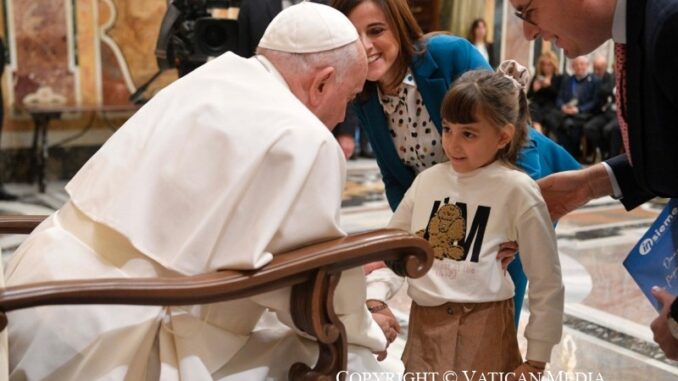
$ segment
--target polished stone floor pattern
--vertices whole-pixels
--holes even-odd
[[[610,198],[603,198],[595,201],[563,218],[556,229],[566,291],[566,303],[563,336],[561,342],[554,350],[549,368],[552,379],[569,380],[624,380],[665,381],[678,379],[678,363],[666,359],[653,341],[649,325],[657,314],[621,264],[631,248],[663,207],[659,202],[648,203],[628,213],[618,202]],[[348,175],[341,216],[343,229],[351,233],[384,227],[392,215],[383,193],[383,186],[374,160],[361,159],[348,162]],[[50,183],[46,194],[36,194],[33,185],[8,184],[7,189],[21,196],[17,202],[0,202],[0,214],[47,214],[61,206],[67,198],[62,183]],[[390,303],[404,328],[400,336],[391,346],[385,365],[391,369],[399,370],[398,358],[403,349],[410,303],[404,288]],[[23,238],[14,236],[0,236],[0,245],[8,256]],[[522,334],[530,313],[524,307],[521,319],[520,340],[522,351],[526,344]]]

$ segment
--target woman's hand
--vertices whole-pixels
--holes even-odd
[[[519,248],[517,241],[510,241],[508,242],[504,242],[499,245],[499,251],[497,255],[497,260],[501,261],[501,266],[505,273],[509,265],[515,258],[516,255]]]

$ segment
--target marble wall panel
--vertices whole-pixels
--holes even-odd
[[[2,86],[4,93],[4,107],[9,110],[5,123],[5,132],[31,130],[33,126],[27,115],[20,112],[19,107],[28,95],[34,97],[41,89],[39,101],[57,101],[70,105],[103,106],[127,104],[129,96],[158,70],[154,53],[160,26],[166,8],[166,0],[4,0],[1,8],[8,11],[0,17],[0,34],[7,30],[7,41],[10,53],[10,62],[6,68]],[[82,117],[73,114],[66,120],[54,120],[49,129],[76,128],[90,116],[83,113]],[[148,90],[149,96],[176,79],[176,72],[171,70],[160,76]],[[12,141],[11,137],[3,142],[3,146]],[[96,121],[95,126],[103,124]]]
[[[158,70],[154,55],[155,47],[159,32],[160,26],[166,7],[166,0],[147,0],[142,2],[123,0],[98,0],[100,12],[99,26],[101,35],[100,43],[101,49],[102,85],[104,100],[104,104],[123,104],[127,102],[127,97],[140,86]],[[176,78],[176,74],[171,72],[162,77],[151,86],[151,92],[164,86]]]
[[[72,24],[71,19],[70,4],[69,0],[33,0],[31,1],[12,1],[12,13],[8,15],[14,27],[11,43],[15,45],[14,54],[13,90],[15,102],[22,103],[26,97],[37,94],[41,88],[45,97],[45,102],[75,103],[77,99],[76,81],[71,63],[73,52],[69,43],[69,29]]]

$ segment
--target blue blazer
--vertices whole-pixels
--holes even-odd
[[[678,76],[675,70],[678,65],[678,0],[628,0],[627,5],[627,22],[626,66],[624,70],[626,81],[626,113],[630,150],[633,166],[624,154],[608,160],[623,193],[622,202],[628,211],[655,196],[678,197]]]
[[[492,69],[473,45],[463,38],[445,35],[437,35],[425,40],[426,50],[422,54],[415,56],[411,68],[419,91],[426,107],[438,131],[442,135],[440,108],[443,98],[453,81],[467,71],[477,69]],[[364,96],[352,104],[352,110],[358,117],[370,141],[384,180],[387,196],[391,209],[395,210],[413,181],[416,174],[400,160],[388,128],[387,118],[378,99],[376,84],[367,83]],[[579,168],[579,163],[561,147],[531,128],[528,145],[521,151],[518,163],[532,178],[537,179],[553,172]]]

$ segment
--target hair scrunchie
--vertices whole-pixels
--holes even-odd
[[[497,69],[497,73],[501,73],[506,77],[512,80],[516,88],[526,91],[529,84],[530,79],[530,75],[528,69],[524,66],[514,60],[505,60],[499,65]]]

